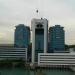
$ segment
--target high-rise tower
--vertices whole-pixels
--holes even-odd
[[[15,33],[14,44],[15,42],[15,47],[26,48],[28,48],[28,46],[30,42],[30,28],[29,27],[24,25],[25,24],[18,24],[20,25],[16,26]]]
[[[49,41],[50,45],[49,43],[49,48],[48,52],[54,52],[59,51],[59,52],[64,50],[65,48],[65,35],[63,27],[60,26],[60,25],[56,25],[54,26],[49,28]]]
[[[43,18],[39,19],[32,19],[31,23],[32,35],[32,62],[33,64],[38,61],[38,53],[46,53],[47,52],[48,40],[48,20],[46,19],[41,19]]]

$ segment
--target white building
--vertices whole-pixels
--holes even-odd
[[[38,66],[66,66],[64,65],[68,66],[66,65],[71,66],[75,66],[75,53],[39,53],[38,56]]]
[[[5,59],[12,60],[19,60],[19,59],[27,61],[27,48],[0,48],[0,60],[7,60]]]
[[[38,58],[35,58],[35,57],[38,57],[39,50],[41,54],[41,52],[46,53],[47,52],[46,50],[47,50],[48,47],[47,46],[48,46],[48,20],[47,19],[43,19],[41,18],[41,19],[32,19],[32,21],[31,21],[31,30],[32,30],[32,62],[34,64],[35,63],[35,59],[37,59],[38,60]],[[39,38],[39,35],[36,34],[37,31],[38,29],[39,33],[41,33],[41,30],[43,34],[42,34],[42,36],[40,36],[40,38]],[[39,43],[40,48],[39,49],[37,49],[38,47],[37,47],[37,42],[39,42],[39,39],[41,43]],[[38,51],[36,52],[36,50]],[[37,37],[37,40],[36,37]],[[35,55],[37,55],[35,56]],[[43,31],[42,30],[43,30]],[[37,36],[36,36],[37,35]],[[42,38],[42,39],[41,38]],[[40,50],[41,49],[41,50]]]

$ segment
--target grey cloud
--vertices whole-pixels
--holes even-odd
[[[2,41],[7,43],[10,42],[12,43],[13,39],[14,35],[13,37],[14,29],[15,27],[14,26],[20,23],[23,23],[27,25],[28,25],[32,24],[30,23],[32,18],[35,17],[39,17],[37,16],[42,17],[48,18],[47,19],[50,21],[49,24],[50,22],[49,26],[56,24],[58,24],[58,23],[65,27],[66,32],[67,30],[66,36],[67,40],[68,40],[70,41],[66,41],[66,43],[70,43],[68,42],[74,43],[74,42],[69,40],[70,38],[71,40],[71,32],[75,32],[75,30],[75,29],[73,29],[74,31],[72,31],[68,30],[68,27],[72,28],[70,29],[74,28],[75,28],[74,24],[75,24],[75,10],[74,5],[75,7],[74,3],[75,1],[73,0],[0,0],[0,32],[2,31],[4,33],[9,33],[8,35],[9,39],[7,38],[4,39],[6,40]],[[39,15],[36,14],[36,9],[40,10],[39,11]],[[73,40],[75,37],[75,36],[73,36]],[[9,41],[4,41],[7,40]]]

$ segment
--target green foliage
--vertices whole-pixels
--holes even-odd
[[[66,50],[67,49],[71,48],[75,48],[75,45],[65,45]]]
[[[0,60],[0,67],[12,67],[13,65],[18,66],[24,66],[25,62],[26,61],[20,60],[11,60],[5,59],[7,60]]]

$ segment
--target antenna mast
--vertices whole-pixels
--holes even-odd
[[[38,8],[36,11],[36,17],[39,18],[40,17]]]

